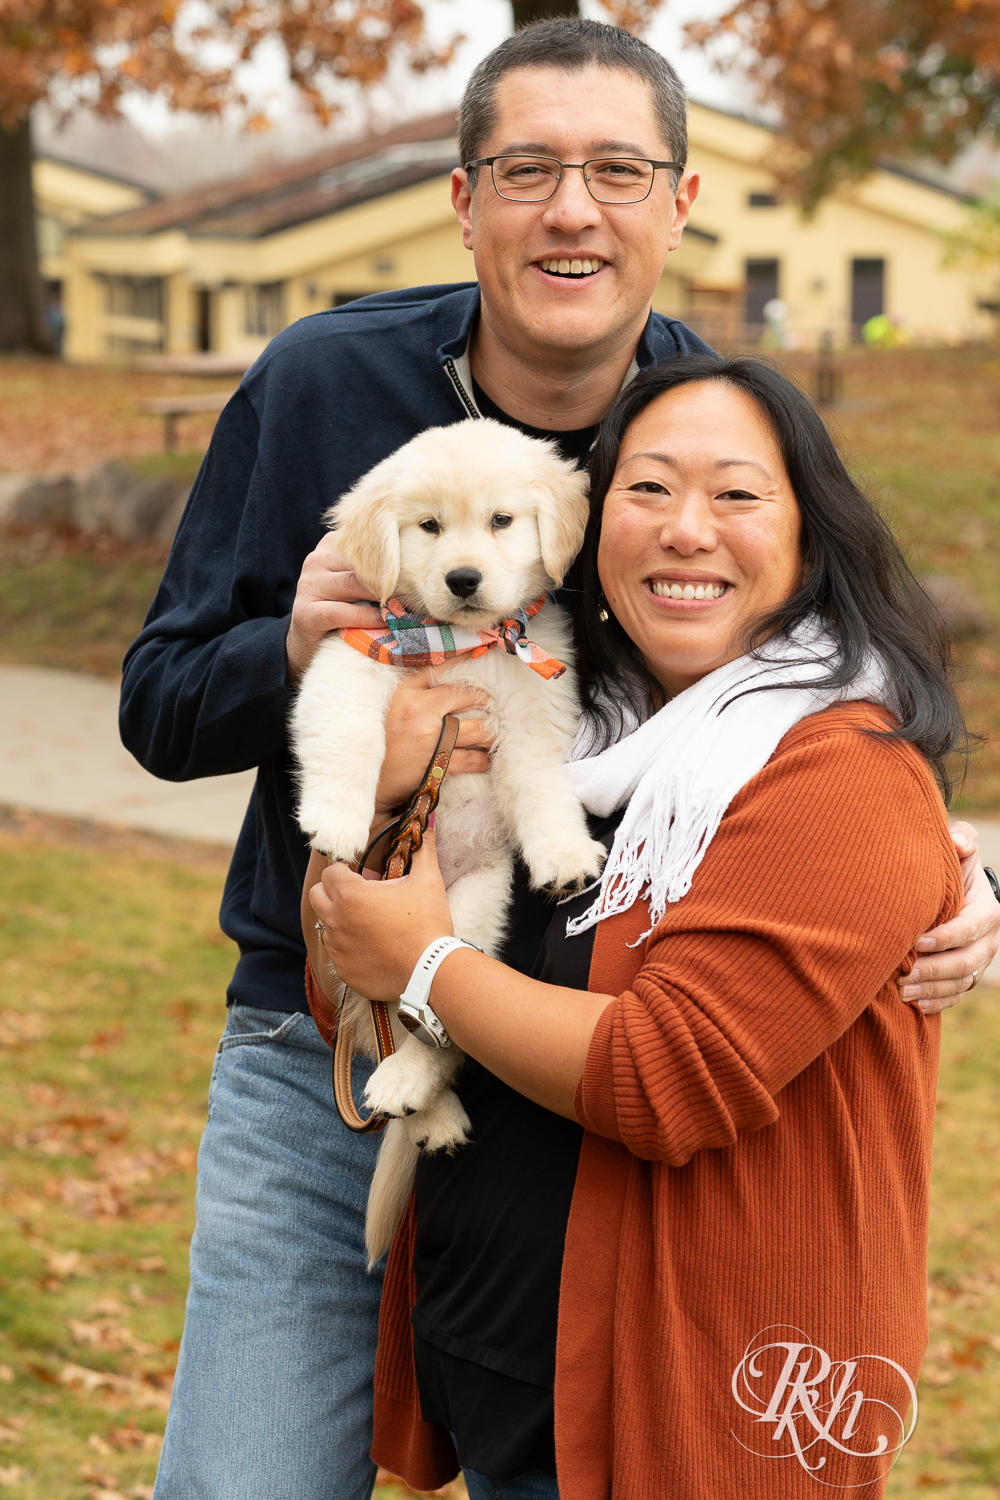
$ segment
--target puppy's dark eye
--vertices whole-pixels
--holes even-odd
[[[494,531],[506,529],[512,524],[513,516],[501,513],[493,516],[491,524]]]
[[[438,521],[432,518],[429,518],[419,523],[421,529],[430,534],[435,535],[439,534],[441,529]]]

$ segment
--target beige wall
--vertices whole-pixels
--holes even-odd
[[[121,183],[97,173],[45,158],[39,158],[34,161],[32,174],[37,218],[37,227],[42,275],[47,280],[63,281],[67,273],[65,254],[66,231],[101,216],[124,211],[146,201],[148,195],[140,188]]]
[[[886,172],[877,172],[862,185],[826,201],[812,220],[804,220],[795,207],[749,208],[748,194],[773,191],[773,182],[763,163],[774,139],[765,129],[692,105],[690,164],[702,175],[702,189],[692,214],[692,223],[720,237],[699,278],[703,284],[738,293],[744,284],[746,259],[777,259],[780,263],[779,295],[788,305],[788,327],[808,341],[828,327],[845,338],[850,320],[850,262],[856,258],[880,258],[886,260],[885,311],[901,319],[916,339],[947,340],[990,336],[991,320],[976,308],[976,286],[965,271],[943,269],[941,231],[957,227],[965,220],[962,204],[951,196]]]

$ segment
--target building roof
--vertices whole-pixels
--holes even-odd
[[[181,228],[191,237],[253,239],[309,221],[450,172],[459,162],[456,138],[457,112],[451,110],[323,151],[298,161],[166,197],[101,220],[101,235],[146,235]]]
[[[449,173],[459,162],[457,143],[457,111],[451,110],[344,143],[295,161],[162,197],[100,219],[101,236],[143,236],[181,229],[191,238],[255,240],[312,221]],[[949,197],[962,197],[955,190],[905,167],[882,162],[882,170]],[[776,128],[769,121],[691,100],[697,109],[770,133]],[[714,243],[719,237],[689,225],[688,234]]]

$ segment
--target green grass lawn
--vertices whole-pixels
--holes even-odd
[[[18,1500],[103,1500],[150,1497],[183,1318],[196,1153],[235,950],[216,925],[225,860],[213,849],[108,831],[72,825],[26,817],[0,820],[0,1364],[0,1492]],[[394,1486],[380,1492],[397,1500],[407,1491]]]
[[[38,819],[0,823],[0,1126],[3,1215],[0,1225],[0,1489],[16,1500],[110,1500],[110,1496],[149,1497],[182,1322],[196,1149],[234,951],[215,925],[224,865],[210,849],[100,830]],[[920,1388],[921,1414],[916,1433],[893,1473],[893,1498],[931,1489],[945,1500],[1000,1498],[1000,1437],[996,1399],[1000,1373],[1000,997],[983,987],[945,1018],[931,1235],[931,1348]],[[380,1500],[400,1500],[407,1490],[388,1483],[379,1487]],[[444,1493],[464,1494],[460,1481]]]

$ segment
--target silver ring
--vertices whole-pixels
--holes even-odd
[[[972,981],[969,988],[970,991],[975,988],[981,978],[979,970],[974,970],[972,976]]]
[[[314,923],[314,930],[316,930],[319,935],[319,940],[322,945],[326,928],[325,924],[319,920]]]

